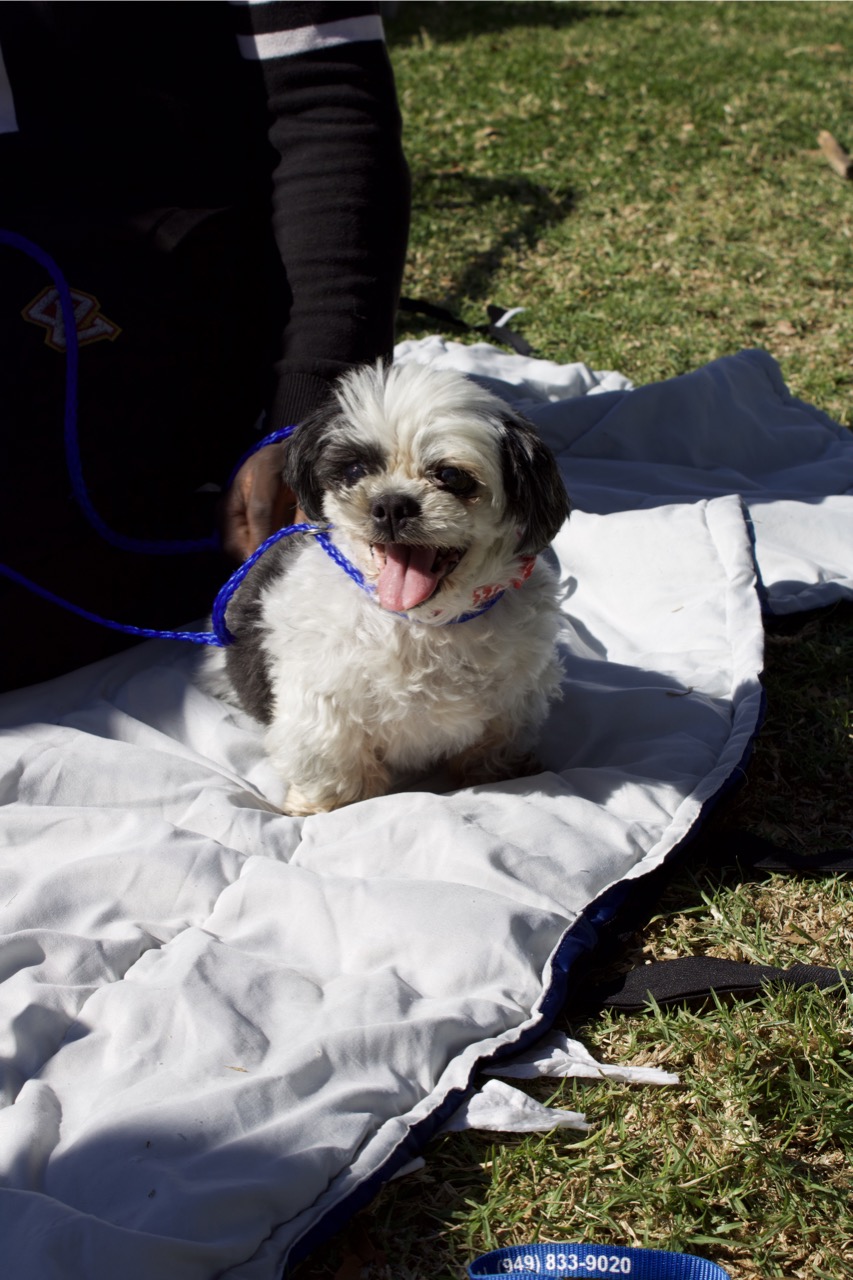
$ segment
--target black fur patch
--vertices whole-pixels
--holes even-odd
[[[340,433],[328,438],[317,463],[317,473],[324,489],[338,489],[347,487],[353,482],[348,474],[353,467],[360,468],[362,475],[379,473],[386,464],[386,453],[376,444],[368,442],[349,439],[341,422]]]
[[[272,722],[272,692],[267,653],[263,643],[264,636],[261,619],[261,595],[265,588],[288,571],[293,555],[306,544],[311,535],[292,535],[268,550],[253,567],[228,606],[226,617],[227,626],[237,639],[225,649],[226,671],[243,709],[261,723],[268,724]]]
[[[329,490],[348,487],[352,482],[347,473],[353,467],[363,468],[364,475],[381,471],[386,461],[384,452],[378,445],[355,437],[347,418],[331,404],[306,418],[292,435],[285,456],[283,479],[296,493],[302,508],[310,520],[319,521],[323,518],[323,494]]]
[[[285,483],[293,489],[297,495],[299,503],[309,520],[320,521],[323,517],[322,503],[324,488],[318,477],[318,463],[331,433],[336,414],[332,404],[325,408],[314,412],[304,419],[290,438],[285,454],[283,476]]]
[[[570,513],[570,503],[555,459],[549,448],[541,441],[532,424],[518,414],[504,416],[501,443],[502,476],[508,511],[518,521],[521,532],[518,550],[520,554],[538,554],[551,542]]]

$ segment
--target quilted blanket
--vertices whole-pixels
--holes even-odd
[[[190,647],[155,641],[55,681],[0,697],[0,1265],[15,1280],[72,1280],[115,1274],[127,1280],[270,1280],[372,1196],[458,1110],[478,1069],[534,1046],[561,1007],[578,953],[594,944],[612,885],[647,873],[674,852],[742,768],[761,716],[762,604],[785,613],[853,595],[853,439],[821,413],[790,398],[770,357],[747,352],[671,382],[634,390],[613,376],[429,339],[400,347],[399,358],[448,363],[484,380],[527,410],[559,457],[577,509],[554,543],[562,579],[564,691],[541,736],[541,775],[450,793],[438,781],[303,821],[280,814],[283,785],[264,757],[257,724],[204,692]]]

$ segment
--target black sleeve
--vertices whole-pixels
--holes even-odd
[[[391,66],[382,36],[378,4],[267,3],[232,5],[242,54],[261,63],[270,118],[269,137],[276,154],[273,190],[273,230],[286,275],[289,308],[275,370],[276,380],[267,428],[297,421],[326,397],[329,381],[353,364],[390,355],[408,232],[411,187],[401,142],[401,122]]]

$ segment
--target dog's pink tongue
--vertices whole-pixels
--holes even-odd
[[[385,545],[386,560],[377,582],[377,590],[381,607],[394,612],[404,612],[418,605],[431,596],[436,587],[439,575],[431,570],[436,556],[435,548],[389,543]]]

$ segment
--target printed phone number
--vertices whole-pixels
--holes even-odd
[[[630,1275],[633,1268],[631,1259],[614,1255],[587,1255],[579,1257],[573,1254],[549,1253],[544,1255],[525,1255],[514,1258],[507,1258],[502,1261],[502,1269],[509,1274],[516,1272],[522,1273],[569,1274],[582,1272],[601,1275]]]

